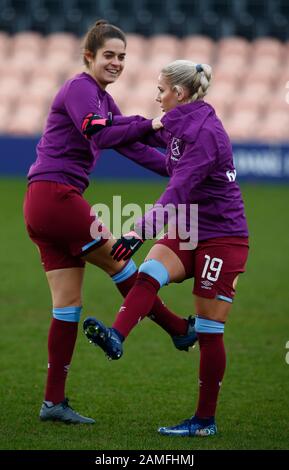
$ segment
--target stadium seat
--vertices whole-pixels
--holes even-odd
[[[137,55],[141,58],[142,58],[146,57],[148,41],[142,36],[137,34],[127,34],[126,39],[127,37],[127,47],[126,51],[128,56],[132,54]]]
[[[221,118],[225,117],[230,111],[236,93],[234,83],[229,81],[227,82],[213,82],[212,86],[209,89],[208,93],[204,99],[213,106]]]
[[[29,50],[18,51],[13,55],[11,55],[10,59],[7,63],[7,66],[12,70],[19,76],[22,76],[23,81],[27,81],[31,75],[33,69],[40,61],[39,57],[36,51],[31,50],[27,49]]]
[[[247,111],[236,112],[225,121],[225,127],[231,139],[235,141],[239,141],[254,140],[256,136],[256,129],[258,122],[258,114],[254,111],[247,110]]]
[[[165,55],[159,55],[159,56],[149,59],[145,62],[144,62],[142,67],[138,72],[138,82],[145,81],[152,81],[156,84],[154,85],[157,86],[157,81],[162,68],[169,64],[172,60],[174,60],[171,56]]]
[[[12,109],[8,102],[2,102],[0,96],[0,134],[6,133],[7,120],[7,116],[11,116],[11,113]]]
[[[10,38],[7,33],[3,32],[5,31],[0,31],[0,57],[4,57],[8,54],[10,47]]]
[[[221,54],[218,54],[217,67],[220,69],[225,68],[223,69],[227,69],[230,68],[239,70],[246,69],[248,62],[246,56],[242,55],[238,55],[231,53],[229,53],[225,55]]]
[[[13,76],[15,77],[9,76],[11,77],[3,77],[0,81],[0,100],[4,100],[9,103],[13,107],[17,100],[24,92],[25,94],[25,87],[23,83],[22,78],[21,76]]]
[[[46,53],[49,54],[56,51],[64,51],[71,57],[73,57],[80,47],[79,41],[73,34],[65,33],[54,33],[47,36],[46,41]]]
[[[257,56],[266,56],[275,57],[281,60],[284,52],[284,47],[282,43],[278,40],[279,39],[266,37],[267,38],[261,38],[255,39],[252,43],[253,52],[257,58]]]
[[[268,59],[262,60],[260,60],[253,62],[246,72],[244,78],[247,82],[256,83],[263,83],[269,85],[267,86],[273,85],[278,81],[280,76],[281,68],[280,64],[275,62],[274,58],[271,62],[271,59],[267,60]]]
[[[289,83],[287,82],[281,84],[283,85],[278,89],[271,95],[270,100],[268,104],[268,112],[284,112],[288,114],[289,114]]]
[[[42,77],[35,77],[30,81],[25,90],[27,97],[31,98],[31,100],[35,99],[35,101],[45,102],[49,103],[49,102],[55,94],[58,88],[58,83],[56,80],[52,80],[48,78]]]
[[[213,55],[215,50],[215,44],[213,40],[208,37],[204,36],[190,36],[183,39],[181,44],[180,53],[181,58],[186,58],[190,60],[198,62],[212,64]]]
[[[160,114],[159,104],[155,102],[157,91],[157,79],[162,68],[177,58],[212,64],[213,72],[213,80],[208,94],[205,99],[214,106],[218,115],[228,124],[232,136],[237,139],[254,138],[254,129],[260,137],[264,131],[258,127],[258,120],[269,126],[271,113],[287,122],[285,118],[289,108],[289,41],[284,43],[274,37],[256,38],[250,43],[246,38],[235,36],[224,37],[216,41],[206,35],[198,34],[178,38],[170,34],[161,34],[148,38],[136,33],[128,33],[128,37],[126,65],[120,80],[108,88],[108,92],[112,94],[122,111],[138,113],[152,117]],[[15,107],[15,112],[21,111],[21,107],[38,107],[45,114],[56,91],[64,80],[84,71],[81,46],[83,40],[67,32],[54,32],[45,37],[39,33],[26,31],[9,36],[6,32],[0,32],[0,109]],[[209,0],[197,7],[202,20],[207,11],[213,13],[218,0]],[[247,14],[245,7],[234,2],[234,9],[231,5],[226,11],[232,15]],[[107,0],[106,10],[115,11],[117,0]],[[147,0],[138,0],[139,12],[147,10]],[[180,7],[179,0],[174,0],[171,12],[178,12]],[[274,136],[284,136],[284,127],[279,131],[274,124]],[[187,11],[191,2],[187,0],[182,0],[183,12]],[[79,8],[79,0],[72,0],[75,9]],[[101,0],[97,7],[104,8],[106,0]],[[93,2],[86,0],[93,9]],[[67,8],[70,2],[65,1]]]
[[[29,51],[30,53],[34,53],[35,57],[40,56],[44,48],[45,40],[41,34],[35,32],[29,31],[24,31],[15,34],[11,39],[11,47],[14,54],[25,52]]]
[[[144,72],[145,74],[145,69],[146,63],[141,55],[137,54],[127,54],[125,61],[125,67],[122,73],[121,80],[122,81],[126,81],[127,85],[131,85],[133,86],[137,80],[141,77]],[[144,74],[143,78],[145,79],[146,77]]]
[[[263,142],[273,143],[280,142],[289,143],[289,113],[285,111],[276,111],[271,113],[269,112],[263,121],[259,122],[256,131],[256,139],[257,139]]]
[[[240,93],[237,94],[233,104],[233,111],[242,111],[249,110],[254,111],[258,113],[264,112],[270,100],[271,92],[270,88],[265,83],[251,82],[247,82],[243,88]]]
[[[156,81],[152,80],[145,80],[147,81],[142,81],[135,87],[130,90],[130,99],[132,102],[139,103],[145,103],[146,101],[151,105],[155,100],[156,99],[158,90],[157,89],[157,85]]]
[[[235,86],[235,87],[242,83],[246,74],[246,68],[242,66],[233,66],[230,62],[226,62],[223,64],[216,64],[213,68],[213,81],[217,83],[232,82]]]
[[[141,115],[149,119],[154,117],[158,115],[159,114],[154,115],[153,108],[154,110],[153,105],[152,105],[145,100],[140,106],[136,103],[132,103],[134,102],[124,104],[121,111],[124,115],[128,116],[137,115]]]
[[[75,61],[68,55],[66,55],[64,51],[56,51],[48,55],[44,58],[42,62],[43,66],[52,70],[60,76],[66,77],[69,70],[75,65]]]
[[[44,116],[45,118],[44,110],[37,105],[24,105],[15,112],[12,119],[8,122],[5,130],[10,134],[15,135],[33,135],[38,134],[42,131],[44,123]]]
[[[147,47],[150,55],[154,57],[160,55],[168,55],[176,59],[179,55],[179,40],[175,36],[167,35],[156,35],[149,39]]]
[[[244,38],[240,37],[227,37],[219,40],[217,44],[219,57],[225,56],[228,55],[236,55],[245,57],[246,59],[249,57],[250,51],[250,45],[249,41]]]
[[[113,97],[117,105],[121,110],[123,109],[123,105],[130,99],[129,97],[131,90],[131,89],[124,80],[120,80],[114,84],[111,84],[107,89],[108,93]]]

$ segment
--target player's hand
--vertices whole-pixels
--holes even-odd
[[[157,131],[158,130],[164,127],[163,126],[163,125],[161,121],[161,117],[157,117],[152,120],[152,126],[153,130]]]
[[[103,117],[96,114],[90,113],[86,115],[82,123],[82,124],[81,128],[82,132],[87,139],[90,139],[92,135],[93,135],[105,128],[112,125],[112,114],[110,111],[107,118],[103,118]]]
[[[144,242],[136,232],[132,231],[126,234],[125,234],[113,245],[111,253],[110,253],[114,260],[119,261],[124,260],[124,261],[128,259],[141,247]]]

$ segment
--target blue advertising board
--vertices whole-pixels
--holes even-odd
[[[257,181],[257,180],[279,182],[289,182],[289,144],[285,145],[268,145],[257,143],[236,144],[233,145],[234,159],[236,167],[238,180]],[[36,157],[35,149],[38,139],[36,138],[15,138],[2,136],[0,139],[0,176],[25,176],[29,167],[34,161]],[[91,177],[107,179],[157,179],[159,177],[151,172],[135,164],[112,150],[105,150],[102,155]]]

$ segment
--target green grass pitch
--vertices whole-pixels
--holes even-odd
[[[46,350],[47,332],[51,314],[51,303],[46,281],[39,262],[37,251],[27,236],[22,219],[22,202],[26,184],[24,180],[7,180],[1,179],[1,220],[0,243],[1,249],[0,314],[0,394],[1,418],[0,449],[45,449],[138,450],[231,449],[289,449],[289,364],[285,362],[286,344],[289,340],[289,217],[288,213],[289,187],[246,185],[242,187],[250,229],[251,247],[247,273],[240,278],[235,303],[225,330],[227,357],[227,368],[221,391],[217,416],[218,436],[208,439],[172,438],[159,436],[156,431],[159,425],[175,424],[193,413],[197,397],[198,347],[188,354],[175,350],[168,335],[147,319],[133,331],[126,343],[124,357],[119,361],[109,362],[101,351],[90,345],[80,330],[67,385],[67,394],[75,410],[97,419],[94,426],[67,426],[60,423],[41,423],[37,417],[42,400],[47,363]],[[122,299],[108,277],[95,267],[88,266],[85,279],[83,317],[93,314],[110,325]],[[123,202],[153,202],[164,186],[157,183],[100,183],[92,184],[86,195],[90,203],[111,202],[113,194],[123,195]],[[162,289],[162,297],[172,309],[184,316],[194,313],[191,291],[191,280]],[[136,258],[138,264],[147,252],[149,243],[141,249]]]

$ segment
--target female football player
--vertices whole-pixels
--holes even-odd
[[[179,60],[168,65],[160,73],[157,99],[166,115],[160,119],[155,119],[154,124],[161,123],[163,128],[156,133],[144,134],[143,140],[153,145],[166,147],[167,168],[170,178],[167,188],[158,200],[154,208],[135,224],[134,231],[122,236],[114,245],[112,251],[113,259],[119,260],[131,257],[147,238],[153,238],[162,226],[158,214],[164,215],[163,208],[171,205],[178,216],[170,226],[170,213],[163,220],[168,221],[168,233],[156,242],[141,265],[134,286],[127,296],[111,328],[106,328],[103,323],[93,318],[87,319],[84,324],[84,330],[89,339],[99,346],[113,359],[119,358],[123,351],[122,343],[134,326],[149,313],[160,288],[173,282],[180,282],[194,276],[195,327],[200,347],[199,398],[194,416],[175,426],[162,427],[158,430],[162,435],[183,436],[208,436],[216,434],[215,415],[219,390],[224,375],[226,359],[223,338],[225,323],[231,309],[238,277],[244,271],[248,253],[248,232],[241,193],[237,183],[230,140],[212,106],[203,100],[211,81],[211,67],[205,64],[196,64],[189,61]],[[116,118],[114,123],[124,134],[127,125],[144,126],[144,120],[139,117],[126,118]],[[107,128],[99,133],[110,133]],[[194,210],[196,203],[199,209]]]

